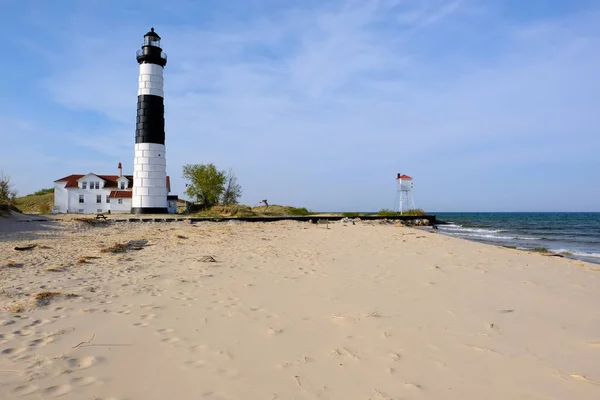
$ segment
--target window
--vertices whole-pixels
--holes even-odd
[[[106,203],[110,203],[110,199],[109,195],[106,195]]]
[[[79,203],[84,203],[84,195],[80,194],[79,197]]]
[[[97,195],[97,203],[101,203],[102,201],[102,197],[101,195]]]
[[[121,182],[120,190],[121,189],[125,189],[126,187],[126,182]]]
[[[82,182],[82,189],[87,189],[87,182],[83,181],[85,182]]]
[[[79,209],[78,212],[80,213],[84,213],[84,209]]]
[[[118,204],[122,204],[123,203],[123,199],[119,198],[118,200]]]
[[[99,182],[95,182],[95,189],[99,189],[100,188],[99,184],[101,184]]]
[[[104,211],[101,209],[97,209],[98,214],[99,213],[102,213]]]

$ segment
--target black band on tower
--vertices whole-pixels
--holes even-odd
[[[134,207],[130,210],[132,214],[163,214],[168,213],[168,208],[156,207]]]
[[[148,143],[165,144],[164,117],[164,101],[162,97],[153,95],[139,95],[137,106],[136,143]]]

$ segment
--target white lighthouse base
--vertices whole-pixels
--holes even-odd
[[[168,208],[167,197],[168,193],[166,182],[166,168],[165,145],[153,143],[135,143],[134,178],[132,196],[132,213],[141,214],[168,213]]]

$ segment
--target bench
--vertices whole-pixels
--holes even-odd
[[[101,214],[96,214],[95,220],[96,218],[97,220],[100,219],[106,220],[107,219],[105,215]]]

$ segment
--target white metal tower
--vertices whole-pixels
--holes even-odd
[[[412,194],[412,190],[414,185],[413,178],[407,175],[398,173],[396,181],[397,185],[397,191],[395,203],[395,209],[402,214],[405,210],[416,209]]]

